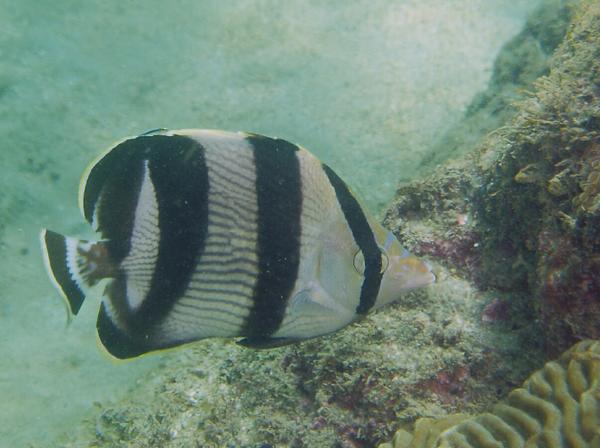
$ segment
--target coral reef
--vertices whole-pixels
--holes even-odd
[[[480,155],[482,188],[475,190],[473,197],[480,226],[482,241],[482,258],[490,261],[484,268],[486,284],[504,288],[527,288],[535,293],[547,331],[557,343],[553,351],[558,352],[579,338],[600,338],[600,226],[600,193],[598,189],[600,132],[600,5],[591,2],[580,10],[567,37],[554,57],[550,74],[535,82],[536,91],[520,105],[519,113],[511,123],[500,131],[490,146],[483,145]],[[498,264],[504,264],[503,275],[498,275]],[[494,262],[497,256],[504,257],[500,263]]]
[[[450,416],[438,420],[430,419],[418,419],[413,435],[405,430],[398,431],[391,443],[383,444],[378,448],[411,448],[458,447],[465,448],[498,447],[515,448],[529,446],[568,447],[600,447],[600,341],[587,340],[577,344],[556,360],[548,363],[529,377],[521,387],[511,392],[505,401],[495,405],[491,411],[468,419],[463,415]]]
[[[600,338],[600,199],[600,37],[600,5],[596,2],[582,2],[574,14],[567,35],[551,59],[549,73],[535,81],[533,91],[518,104],[515,117],[481,141],[477,150],[464,158],[439,167],[430,177],[400,188],[394,203],[387,213],[386,223],[396,230],[416,253],[432,255],[459,269],[482,289],[495,288],[507,291],[524,291],[534,298],[532,302],[545,326],[549,353],[556,354],[582,338]]]

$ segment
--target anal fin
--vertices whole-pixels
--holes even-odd
[[[126,359],[136,357],[145,353],[152,349],[148,347],[139,341],[144,341],[144,337],[136,339],[132,338],[124,329],[118,327],[114,320],[114,317],[107,310],[107,305],[103,303],[98,314],[97,325],[97,329],[99,340],[110,355],[118,359]]]

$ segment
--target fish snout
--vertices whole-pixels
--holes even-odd
[[[408,257],[395,257],[394,263],[395,267],[392,274],[394,280],[401,282],[405,288],[412,288],[429,285],[436,281],[436,277],[432,270],[432,266],[428,263],[423,261],[412,255]]]

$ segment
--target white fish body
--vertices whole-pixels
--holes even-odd
[[[80,206],[84,216],[101,236],[98,242],[86,242],[42,230],[42,242],[49,274],[66,300],[72,313],[77,313],[84,299],[87,287],[108,278],[97,326],[101,342],[111,354],[121,359],[210,337],[244,337],[240,344],[256,347],[272,347],[337,331],[371,310],[396,300],[402,291],[431,283],[435,279],[427,265],[405,251],[393,235],[367,216],[344,182],[335,173],[305,149],[283,140],[251,134],[201,130],[162,131],[127,139],[114,146],[91,165],[81,181]]]

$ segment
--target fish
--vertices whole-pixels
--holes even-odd
[[[88,241],[42,228],[40,238],[45,265],[50,279],[65,300],[70,319],[78,313],[92,286],[104,287],[96,324],[98,339],[109,354],[117,359],[127,359],[212,337],[235,338],[240,345],[255,348],[277,347],[329,334],[400,298],[403,291],[431,284],[436,279],[429,265],[403,248],[392,232],[383,228],[365,209],[345,182],[334,171],[306,149],[287,140],[249,133],[194,129],[170,130],[161,128],[120,141],[93,161],[82,176],[79,192],[79,208],[97,236]]]

